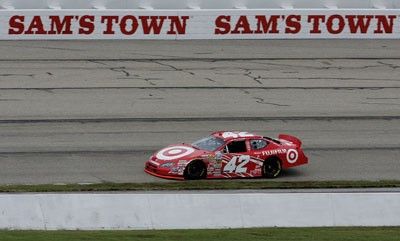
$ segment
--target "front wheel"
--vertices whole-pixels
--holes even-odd
[[[196,160],[189,163],[186,167],[184,173],[184,177],[185,179],[194,180],[201,179],[205,178],[207,173],[205,164],[201,161],[200,160]]]
[[[264,160],[263,169],[263,176],[267,178],[275,178],[279,176],[281,172],[282,168],[282,166],[280,160],[277,158],[270,158],[265,161]]]

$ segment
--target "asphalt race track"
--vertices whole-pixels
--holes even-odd
[[[310,165],[286,171],[279,180],[360,180],[400,179],[400,42],[396,40],[342,40],[280,41],[61,41],[1,41],[0,47],[0,183],[88,183],[109,181],[116,182],[139,182],[164,181],[143,173],[143,163],[152,152],[168,144],[193,141],[215,130],[246,130],[272,136],[285,132],[300,137],[310,160]]]

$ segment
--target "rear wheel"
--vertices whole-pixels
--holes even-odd
[[[191,162],[186,166],[184,173],[184,177],[185,179],[194,180],[201,179],[205,178],[207,173],[205,164],[201,161],[200,160],[196,160]]]
[[[282,166],[280,161],[278,158],[274,157],[275,158],[270,158],[265,161],[264,160],[263,169],[263,176],[267,178],[275,178],[279,176],[282,170]]]

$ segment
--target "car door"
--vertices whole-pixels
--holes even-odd
[[[248,165],[250,161],[250,156],[248,152],[249,150],[248,143],[246,139],[241,139],[237,140],[234,140],[227,143],[223,150],[224,155],[224,159],[221,171],[222,171],[222,174],[235,175],[242,176],[242,174],[248,172]]]

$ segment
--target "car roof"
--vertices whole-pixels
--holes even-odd
[[[228,141],[236,139],[246,139],[263,138],[263,136],[247,132],[241,131],[219,131],[212,133],[213,136],[223,139],[224,141]]]

